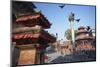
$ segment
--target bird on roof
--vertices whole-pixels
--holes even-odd
[[[88,27],[85,29],[90,30],[90,26],[86,26]]]
[[[65,4],[63,4],[58,7],[63,8],[65,7]]]

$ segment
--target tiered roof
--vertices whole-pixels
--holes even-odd
[[[38,25],[42,26],[42,28],[46,29],[51,27],[51,23],[46,19],[47,18],[43,16],[45,15],[41,14],[43,13],[37,12],[31,15],[23,16],[16,19],[16,23],[20,24],[31,27],[32,26]]]
[[[13,42],[16,42],[18,46],[19,45],[27,44],[36,43],[41,43],[39,44],[48,43],[52,43],[56,41],[56,37],[53,36],[46,31],[42,29],[46,29],[51,27],[51,26],[50,22],[46,19],[46,17],[40,12],[33,11],[35,10],[32,8],[36,8],[34,4],[30,2],[27,3],[23,2],[19,2],[21,3],[14,1],[13,6],[14,4],[13,8],[14,12],[13,10],[13,15],[17,16],[16,17],[15,23],[16,23],[15,25],[16,27],[12,29],[13,37],[12,35]],[[21,24],[23,26],[20,26]],[[18,24],[19,26],[17,26]]]
[[[95,48],[92,44],[91,46],[91,43],[92,39],[93,41],[93,37],[91,36],[89,36],[89,32],[85,29],[86,28],[82,26],[80,27],[79,27],[77,32],[76,35],[77,33],[76,39],[77,47],[75,48],[77,52],[78,51],[82,51],[93,50],[94,52]],[[84,33],[84,34],[83,35],[83,33]]]
[[[16,15],[16,17],[19,17],[24,15],[28,15],[36,11],[33,9],[37,7],[31,2],[27,2],[19,1],[12,1],[12,6],[13,4],[12,9],[12,13]]]
[[[77,36],[82,33],[88,33],[88,31],[84,29],[86,28],[82,26],[80,26],[77,31],[76,34]]]
[[[76,32],[77,37],[76,35],[76,41],[79,40],[84,40],[93,39],[93,37],[89,36],[89,32],[84,28],[86,27],[81,26],[77,29],[79,30]],[[84,34],[83,35],[83,33],[84,33]]]

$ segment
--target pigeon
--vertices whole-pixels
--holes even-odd
[[[90,30],[90,26],[87,26],[87,30]]]
[[[71,16],[72,14],[73,18],[75,14],[71,12]]]
[[[64,8],[65,4],[59,6],[60,8]]]
[[[76,19],[77,22],[81,21],[79,20],[81,19]]]

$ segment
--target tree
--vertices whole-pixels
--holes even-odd
[[[65,32],[65,35],[63,35],[67,38],[65,39],[72,40],[71,34],[71,30],[69,29],[68,28]]]
[[[65,35],[63,35],[67,38],[65,39],[72,40],[71,30],[69,29],[68,28],[65,32]],[[75,32],[75,37],[76,35],[76,30],[74,30]]]

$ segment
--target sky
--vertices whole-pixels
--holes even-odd
[[[76,31],[78,27],[81,26],[91,26],[91,28],[95,28],[95,19],[96,21],[95,17],[95,13],[96,9],[95,11],[95,6],[90,6],[82,5],[78,5],[66,4],[62,10],[59,6],[63,4],[46,3],[33,3],[36,5],[37,9],[37,10],[41,11],[44,16],[48,19],[51,24],[52,22],[51,28],[49,29],[47,29],[49,33],[56,35],[57,32],[58,36],[58,40],[62,39],[65,40],[67,39],[64,37],[64,35],[66,30],[70,28],[70,24],[68,19],[71,12],[75,13],[75,19],[76,19],[80,18],[80,22],[79,23],[75,21],[74,22],[74,28]]]

